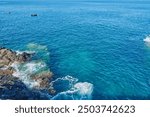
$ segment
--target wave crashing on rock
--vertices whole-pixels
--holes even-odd
[[[50,53],[48,52],[48,48],[45,46],[32,43],[27,45],[27,51],[19,52],[21,51],[15,51],[5,48],[0,48],[0,99],[53,99],[69,99],[73,100],[86,99],[90,99],[92,98],[93,86],[91,83],[85,82],[78,82],[78,79],[71,76],[67,76],[53,80],[52,78],[53,74],[47,64],[47,62],[50,58],[49,57]]]

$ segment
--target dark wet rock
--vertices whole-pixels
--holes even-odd
[[[41,99],[39,100],[45,99],[43,100],[47,99],[50,99],[51,97],[46,91],[42,91],[34,90],[29,89],[24,83],[17,78],[10,76],[0,76],[0,99],[5,99],[20,100],[34,100]]]
[[[17,55],[17,58],[16,58],[18,62],[24,62],[29,61],[31,57],[33,54],[28,53],[24,52],[21,54]]]
[[[14,83],[17,79],[18,81],[18,78],[13,76],[7,75],[1,75],[0,78],[0,85],[1,87],[5,87],[7,85],[14,85]]]

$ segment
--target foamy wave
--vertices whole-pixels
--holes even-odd
[[[146,37],[143,41],[150,43],[150,35]]]
[[[93,91],[93,84],[87,82],[83,82],[83,83],[80,82],[74,85],[74,89],[77,91],[80,96],[80,99],[91,99],[92,97],[92,95],[91,95]]]
[[[25,52],[30,54],[34,54],[36,52],[34,51],[16,51],[17,55],[22,54]]]
[[[31,77],[32,75],[40,73],[48,69],[49,69],[46,64],[50,59],[49,56],[49,54],[47,46],[45,46],[33,43],[31,43],[27,45],[28,50],[27,48],[28,52],[28,53],[32,52],[36,53],[35,58],[37,59],[33,59],[34,61],[22,63],[13,63],[11,66],[16,70],[13,74],[13,76],[18,77],[25,85],[31,89],[39,89],[38,87],[40,87],[40,81],[36,80],[36,81],[32,78]],[[61,77],[63,78],[58,78],[55,80],[50,82],[49,87],[49,89],[53,89],[56,91],[56,95],[52,97],[52,96],[47,93],[46,95],[51,99],[63,99],[80,100],[84,100],[91,99],[92,97],[93,88],[93,84],[86,82],[79,82],[78,79],[68,75],[69,76]],[[27,52],[27,51],[19,52],[21,51],[17,51],[18,54],[22,54],[24,52]],[[42,93],[41,90],[38,91]],[[37,60],[41,60],[42,61],[37,61]]]
[[[59,92],[56,96],[55,95],[52,99],[56,100],[54,99],[64,99],[79,100],[87,100],[92,98],[93,86],[93,84],[86,82],[76,82],[79,80],[76,78],[74,78],[70,76],[66,76],[66,77],[55,79],[57,80],[52,83],[55,83],[60,80],[67,81],[69,81],[68,87],[69,89],[65,91]],[[64,83],[63,81],[62,84]]]
[[[18,63],[14,63],[11,65],[14,69],[15,67],[16,72],[13,73],[13,76],[20,78],[20,80],[21,80],[30,88],[39,87],[39,82],[32,80],[30,76],[35,73],[40,71],[41,70],[46,67],[46,64],[42,62],[27,62],[29,63],[24,63],[22,64]]]
[[[68,75],[67,76],[60,78],[58,78],[50,83],[51,86],[54,87],[52,86],[58,83],[61,83],[68,82],[68,86],[69,88],[73,86],[73,84],[75,84],[78,80],[78,79]]]

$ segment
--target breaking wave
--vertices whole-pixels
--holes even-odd
[[[143,41],[150,43],[150,35],[146,37]]]
[[[55,84],[56,82],[56,85],[58,81],[60,85],[59,84],[59,88],[65,88],[62,90],[67,90],[65,91],[59,92],[57,95],[52,98],[52,99],[57,100],[63,99],[68,100],[87,100],[92,98],[93,86],[93,84],[86,82],[78,82],[78,79],[76,78],[71,77],[73,76],[67,76],[65,77],[56,79],[56,80],[51,83]],[[67,84],[64,82],[69,82],[67,83],[69,84],[64,87],[62,87],[63,84]],[[57,85],[56,86],[57,88]]]
[[[34,91],[34,89],[38,90],[38,91],[42,96],[44,95],[49,98],[47,99],[58,100],[85,100],[92,99],[93,85],[93,84],[86,82],[79,82],[79,80],[78,79],[68,75],[68,76],[57,78],[49,83],[49,88],[55,91],[57,93],[53,94],[46,92],[45,93],[37,87],[41,86],[40,85],[40,83],[38,81],[31,78],[32,75],[37,73],[41,73],[41,71],[45,71],[50,69],[49,68],[47,65],[47,62],[43,61],[45,60],[49,60],[49,56],[47,56],[43,54],[48,54],[49,55],[48,48],[45,46],[40,45],[32,43],[27,45],[28,50],[23,52],[37,53],[36,54],[37,56],[41,55],[40,59],[38,58],[31,60],[33,61],[22,63],[14,63],[10,66],[12,67],[16,70],[15,71],[13,74],[13,76],[18,77],[29,89]],[[17,51],[18,54],[22,53],[21,51]]]
[[[42,62],[30,62],[21,64],[17,63],[14,63],[11,65],[14,69],[15,67],[16,72],[13,73],[13,76],[20,78],[21,81],[22,79],[22,82],[30,88],[38,87],[39,85],[39,83],[38,82],[31,79],[31,75],[36,73],[39,72],[46,67],[46,64]]]

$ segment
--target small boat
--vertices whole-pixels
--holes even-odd
[[[33,17],[38,15],[36,14],[31,14],[32,17],[33,15]]]

